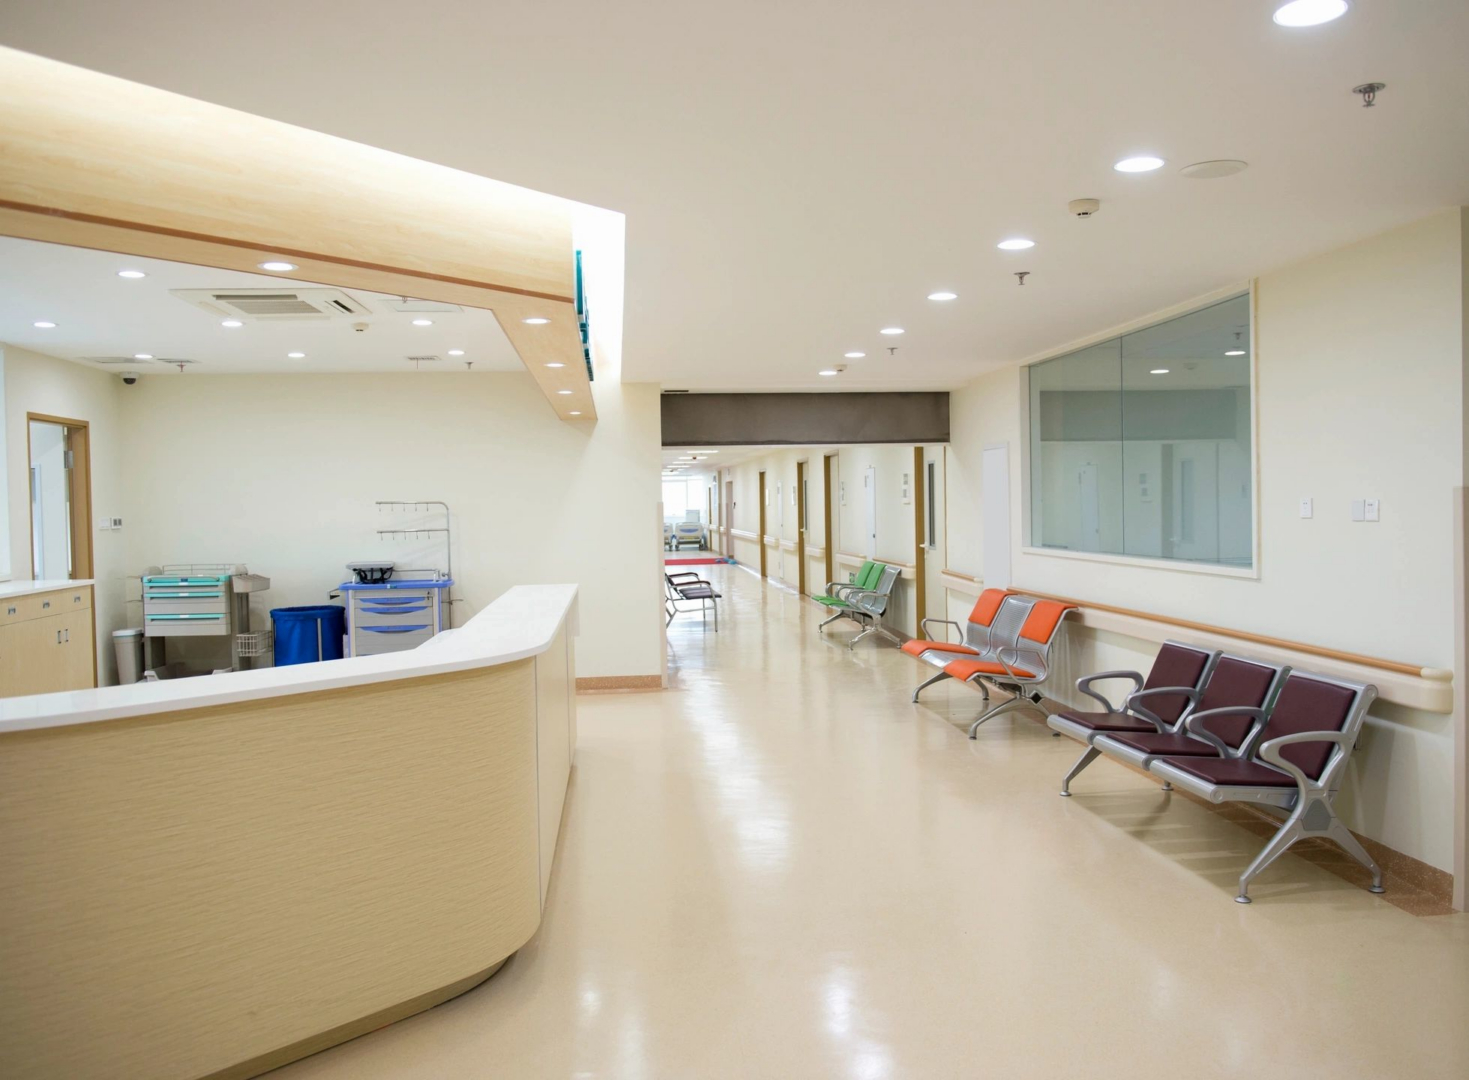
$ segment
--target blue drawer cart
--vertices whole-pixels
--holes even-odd
[[[352,582],[340,584],[339,589],[346,600],[347,638],[347,655],[352,656],[374,655],[411,649],[428,640],[445,628],[443,613],[445,596],[453,584],[453,580],[395,579],[384,583],[366,584]]]

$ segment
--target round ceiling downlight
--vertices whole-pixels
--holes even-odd
[[[1348,0],[1291,0],[1278,8],[1273,15],[1273,21],[1278,25],[1289,28],[1301,28],[1317,26],[1334,20],[1345,14],[1349,7]]]
[[[1158,368],[1156,369],[1151,369],[1149,374],[1156,375],[1165,375],[1171,372],[1169,368]]]
[[[951,301],[957,299],[957,294],[950,291],[940,291],[928,294],[927,299],[940,302]]]
[[[33,327],[41,329],[49,329],[56,328],[57,324],[48,320],[40,320],[33,322]]]
[[[412,325],[420,327],[425,327],[433,325],[433,320],[425,318],[412,319]]]
[[[1154,171],[1162,167],[1165,163],[1164,159],[1150,155],[1139,155],[1122,159],[1115,163],[1113,167],[1115,171],[1126,173],[1140,173]]]
[[[146,273],[142,271],[133,269],[125,269],[117,272],[117,276],[126,279],[141,279],[146,277]]]
[[[239,328],[243,326],[243,321],[236,319],[226,319],[221,321],[221,326],[230,329]]]
[[[540,317],[529,317],[522,320],[525,324],[532,325],[544,325],[550,322],[549,318]]]
[[[283,273],[293,271],[297,269],[297,265],[285,261],[275,260],[258,263],[259,268],[266,271]]]
[[[893,336],[904,334],[904,328],[893,326],[881,329],[880,333],[884,335]]]
[[[863,358],[866,356],[865,352],[859,351],[850,351],[843,354],[846,359],[856,359]]]
[[[141,361],[148,361],[154,359],[154,354],[138,353],[133,355],[133,359]]]
[[[1233,350],[1228,350],[1223,354],[1227,357],[1237,357],[1246,355],[1246,351],[1242,349],[1237,349]]]
[[[1179,171],[1182,176],[1192,179],[1204,180],[1222,178],[1238,174],[1248,168],[1248,162],[1236,159],[1218,159],[1195,163],[1182,167]]]
[[[1026,250],[1035,246],[1035,242],[1029,239],[1016,237],[1004,240],[998,243],[997,247],[1002,250],[1011,251]]]

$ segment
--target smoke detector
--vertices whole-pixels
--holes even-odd
[[[1068,210],[1071,215],[1080,218],[1086,218],[1092,216],[1100,210],[1100,201],[1092,198],[1084,198],[1070,201],[1068,205]]]

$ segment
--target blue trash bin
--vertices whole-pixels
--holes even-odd
[[[276,667],[342,658],[345,629],[345,609],[337,604],[275,608],[270,611],[274,634],[274,662]]]

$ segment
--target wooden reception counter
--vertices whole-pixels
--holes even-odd
[[[512,589],[465,624],[410,652],[190,679],[0,700],[0,1074],[11,1080],[248,1077],[437,1004],[485,980],[536,932],[546,893],[575,742],[574,678],[575,586],[523,586]]]

